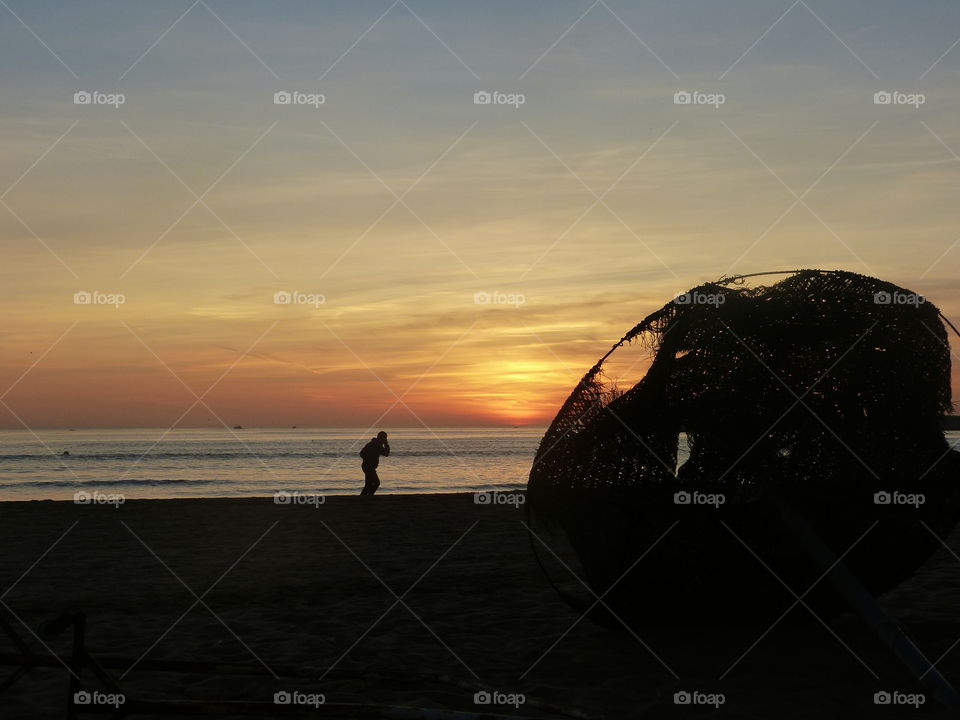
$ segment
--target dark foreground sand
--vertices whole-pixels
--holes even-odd
[[[270,700],[277,690],[323,693],[328,703],[353,702],[473,711],[473,685],[514,693],[590,717],[625,718],[709,717],[708,709],[673,705],[673,693],[685,689],[725,694],[724,717],[783,718],[869,718],[934,716],[932,699],[921,710],[876,707],[871,700],[878,689],[917,690],[884,646],[852,615],[829,622],[839,640],[818,622],[780,625],[763,638],[721,682],[717,679],[767,628],[728,628],[720,618],[714,628],[637,628],[638,635],[680,677],[679,681],[633,636],[601,629],[566,606],[539,573],[519,512],[511,507],[475,505],[470,495],[384,496],[365,501],[357,497],[330,497],[320,509],[274,505],[271,499],[128,501],[121,509],[59,502],[0,503],[0,587],[11,588],[2,600],[31,630],[68,607],[87,611],[89,647],[96,656],[186,660],[214,660],[249,664],[256,675],[157,672],[134,668],[121,683],[127,696],[140,698]],[[960,679],[960,590],[960,561],[942,550],[912,582],[885,599],[927,653],[951,680]],[[0,696],[0,718],[64,718],[68,673],[61,669],[34,669]],[[492,711],[538,717],[562,715],[529,705]],[[48,642],[52,651],[69,654],[69,633]],[[284,676],[296,668],[314,668],[314,680]],[[46,652],[18,621],[13,621],[33,648]],[[316,717],[340,717],[329,705],[315,712]],[[0,651],[15,651],[4,636]],[[401,604],[391,605],[413,585]],[[956,534],[948,543],[960,549]],[[336,668],[320,681],[324,668]]]

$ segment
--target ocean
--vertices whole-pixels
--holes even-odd
[[[72,499],[77,492],[119,495],[126,499],[159,498],[268,496],[280,491],[331,495],[358,494],[364,483],[358,452],[375,432],[362,429],[180,429],[79,429],[73,430],[0,431],[0,500]],[[472,492],[484,490],[513,490],[525,487],[529,470],[544,428],[388,429],[392,455],[380,462],[381,494],[400,493]]]
[[[16,430],[0,430],[0,500],[72,499],[79,492],[136,498],[224,497],[269,496],[277,492],[330,495],[357,494],[364,485],[358,452],[374,433],[358,429],[210,429],[99,429],[95,430]],[[524,489],[530,467],[545,428],[442,428],[429,431],[425,429],[390,430],[391,456],[380,461],[381,493],[437,493]],[[951,445],[960,449],[960,430],[945,433]],[[686,444],[681,441],[680,463],[686,459]]]

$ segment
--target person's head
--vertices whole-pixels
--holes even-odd
[[[381,431],[377,434],[376,438],[380,441],[385,443],[387,439],[387,433],[383,431]]]

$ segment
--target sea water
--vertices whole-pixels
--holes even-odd
[[[358,493],[363,485],[359,451],[375,432],[362,429],[216,429],[0,430],[0,500],[72,499],[77,492],[122,496],[126,499],[149,498],[267,496],[280,491],[333,495]],[[379,473],[382,484],[379,493],[418,493],[508,491],[524,488],[544,428],[515,428],[390,429],[391,456],[381,459]],[[947,432],[948,442],[960,449],[960,432]],[[679,464],[687,458],[686,441],[681,435]]]
[[[82,491],[121,495],[127,499],[146,498],[267,496],[279,491],[332,495],[358,493],[364,484],[358,451],[376,432],[359,429],[150,429],[0,430],[0,500],[67,499]],[[520,489],[524,486],[544,428],[388,429],[391,455],[380,460],[381,493],[422,493]]]

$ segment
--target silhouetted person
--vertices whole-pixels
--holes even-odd
[[[376,471],[379,464],[380,456],[389,456],[390,450],[386,432],[381,431],[365,445],[359,453],[362,459],[361,468],[364,473],[366,483],[360,495],[373,495],[380,486],[380,482]]]

